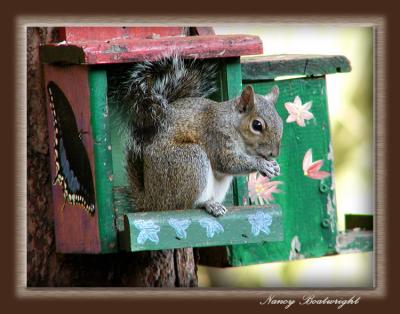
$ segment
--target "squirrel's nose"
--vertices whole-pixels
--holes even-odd
[[[279,156],[280,146],[281,145],[278,145],[271,151],[270,156],[275,158]]]

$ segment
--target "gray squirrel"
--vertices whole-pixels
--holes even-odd
[[[280,89],[276,86],[265,96],[256,94],[250,85],[245,86],[240,96],[234,99],[222,102],[216,102],[206,98],[215,91],[214,83],[217,70],[216,64],[206,60],[185,60],[174,55],[152,62],[148,61],[113,69],[108,76],[110,106],[119,119],[118,125],[122,126],[122,133],[127,134],[126,151],[126,168],[132,192],[133,201],[137,209],[143,211],[158,211],[202,208],[214,216],[224,215],[227,210],[222,204],[234,175],[244,175],[257,171],[270,178],[279,174],[279,166],[273,158],[278,157],[283,128],[283,123],[275,108]]]

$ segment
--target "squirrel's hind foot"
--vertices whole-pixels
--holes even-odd
[[[208,213],[216,217],[221,216],[227,213],[227,210],[225,206],[220,203],[213,200],[209,200],[209,201],[204,202],[200,207],[204,208]]]

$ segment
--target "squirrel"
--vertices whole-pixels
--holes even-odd
[[[175,55],[160,58],[152,62],[147,61],[115,69],[108,75],[110,106],[116,113],[122,132],[127,134],[126,149],[126,169],[136,209],[140,211],[154,211],[177,210],[192,208],[202,208],[215,217],[225,214],[227,210],[222,203],[235,175],[244,175],[257,171],[262,175],[271,178],[280,174],[279,166],[273,158],[278,157],[283,128],[283,123],[275,108],[279,92],[278,86],[274,86],[266,96],[256,94],[250,84],[245,86],[239,97],[223,102],[216,102],[206,98],[216,90],[214,83],[217,71],[216,63],[205,60],[188,60]]]

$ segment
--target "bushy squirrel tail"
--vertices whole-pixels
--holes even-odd
[[[134,202],[137,209],[143,209],[145,205],[144,201],[143,148],[152,141],[162,123],[162,119],[170,104],[179,99],[193,97],[206,97],[210,95],[216,90],[215,81],[217,70],[217,63],[206,60],[186,60],[172,53],[169,57],[161,57],[156,61],[148,61],[127,65],[116,66],[108,70],[108,96],[111,113],[113,117],[113,127],[118,128],[126,150],[126,166],[128,178],[132,189]]]
[[[170,57],[161,57],[156,61],[147,61],[113,68],[108,74],[109,96],[110,107],[116,117],[117,124],[123,134],[127,136],[127,147],[137,153],[140,153],[146,141],[150,141],[156,133],[165,112],[169,104],[179,99],[191,97],[206,97],[210,95],[216,90],[215,82],[217,67],[215,62],[204,60],[186,60],[173,53]]]

